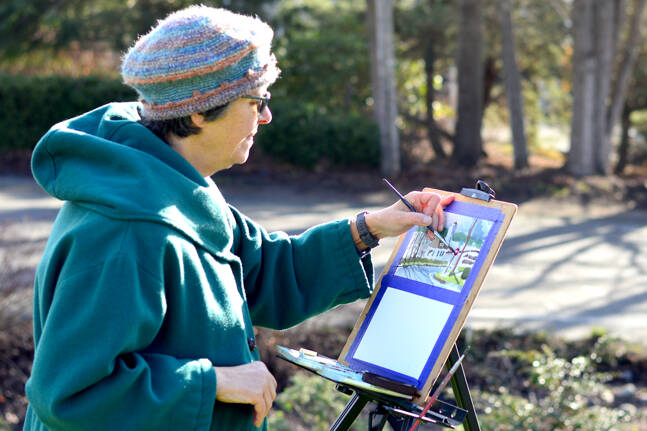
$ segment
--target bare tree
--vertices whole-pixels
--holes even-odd
[[[398,174],[401,168],[400,149],[398,131],[396,126],[397,108],[395,85],[395,62],[393,38],[393,13],[391,0],[367,0],[368,24],[371,43],[371,77],[374,105],[374,115],[380,131],[381,157],[381,171],[384,175],[391,176]]]
[[[500,0],[501,18],[502,55],[504,67],[505,87],[506,96],[509,110],[514,152],[514,165],[515,169],[522,169],[528,167],[528,157],[526,140],[524,128],[524,111],[523,100],[521,90],[521,81],[516,59],[516,53],[510,3],[510,0]]]
[[[481,132],[483,103],[483,2],[479,0],[459,0],[459,32],[457,65],[458,69],[458,100],[457,119],[453,159],[461,165],[472,166],[476,164],[483,152]]]

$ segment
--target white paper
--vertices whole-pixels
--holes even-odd
[[[425,365],[452,310],[452,305],[404,291],[387,287],[385,292],[363,336],[355,353],[354,358],[418,379],[422,372]]]

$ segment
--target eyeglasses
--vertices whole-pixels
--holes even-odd
[[[252,95],[246,95],[241,97],[244,98],[256,100],[260,101],[260,102],[257,106],[259,115],[263,113],[264,111],[268,106],[271,96],[264,97]]]

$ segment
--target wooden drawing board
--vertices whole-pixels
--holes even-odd
[[[494,200],[486,201],[440,190],[425,188],[441,195],[455,194],[455,201],[445,208],[446,225],[441,234],[458,252],[457,256],[423,228],[414,228],[400,237],[363,311],[360,315],[337,361],[355,369],[375,373],[391,379],[414,385],[419,389],[419,396],[415,402],[423,405],[443,367],[472,307],[487,274],[501,246],[506,232],[517,209],[515,204]]]

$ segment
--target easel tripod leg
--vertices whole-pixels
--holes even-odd
[[[401,418],[390,416],[388,419],[389,424],[394,431],[408,431],[415,421],[415,419],[411,418]]]
[[[452,387],[458,406],[468,412],[466,419],[463,425],[465,431],[480,431],[477,415],[473,404],[469,388],[462,364],[461,364],[451,379]],[[456,345],[454,345],[451,351],[446,365],[448,369],[460,358],[460,354]]]
[[[328,431],[348,431],[363,409],[370,400],[355,393],[354,393],[346,406],[342,412],[331,426]]]

